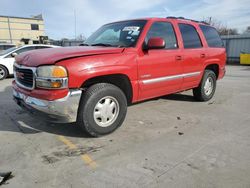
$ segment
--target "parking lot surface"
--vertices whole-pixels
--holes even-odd
[[[227,66],[227,74],[223,80],[218,81],[216,94],[210,102],[195,102],[190,91],[166,96],[129,106],[127,117],[123,125],[118,130],[111,134],[100,138],[90,138],[83,134],[75,124],[55,124],[43,122],[32,117],[16,105],[12,99],[11,84],[13,77],[0,82],[0,172],[12,171],[14,177],[10,179],[2,186],[24,188],[35,187],[39,188],[50,187],[176,187],[250,187],[250,66]]]

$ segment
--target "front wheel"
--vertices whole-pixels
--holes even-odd
[[[78,112],[78,125],[86,132],[90,135],[96,137],[111,133],[120,126],[123,122],[125,118],[127,110],[127,101],[126,97],[120,88],[114,85],[106,83],[100,83],[94,85],[87,89],[87,90],[82,96]]]
[[[7,69],[3,66],[0,65],[0,80],[1,80],[5,79],[8,75],[8,73]]]
[[[196,100],[201,101],[206,101],[210,100],[213,96],[215,92],[216,88],[216,76],[214,72],[210,70],[205,70],[202,80],[199,86],[198,87],[193,89],[193,94]]]

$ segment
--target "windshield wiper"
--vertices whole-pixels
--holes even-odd
[[[105,46],[109,47],[113,45],[109,44],[101,43],[98,43],[90,45],[93,46]]]

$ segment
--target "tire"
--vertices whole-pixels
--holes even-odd
[[[4,66],[0,65],[0,80],[1,80],[5,79],[8,75],[8,71]]]
[[[127,110],[127,101],[126,97],[120,88],[114,85],[107,83],[98,83],[88,88],[86,92],[82,95],[78,112],[77,124],[87,133],[91,136],[97,137],[108,134],[120,127],[124,120],[126,116]]]
[[[209,101],[213,96],[215,92],[216,88],[216,76],[214,72],[210,70],[205,70],[203,77],[199,86],[198,87],[193,89],[193,94],[195,99],[199,101]]]

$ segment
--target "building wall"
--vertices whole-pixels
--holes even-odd
[[[221,36],[222,39],[225,47],[226,49],[227,54],[227,58],[229,62],[239,62],[240,58],[240,54],[243,53],[250,53],[250,34],[243,34],[241,35],[235,35]]]
[[[33,41],[39,41],[39,36],[44,36],[45,34],[44,22],[42,19],[22,18],[10,17],[0,16],[0,42],[5,42],[12,43],[18,45],[23,44],[23,42],[19,41],[23,38],[28,39],[30,39],[29,44],[33,44]],[[31,28],[31,24],[38,24],[39,28],[39,30],[32,30]]]

